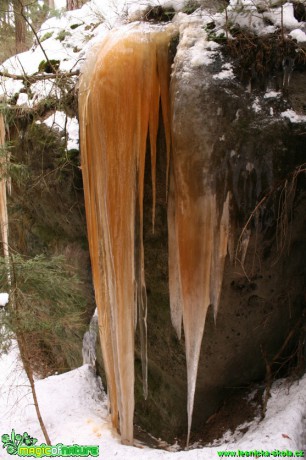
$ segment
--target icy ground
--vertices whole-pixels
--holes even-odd
[[[211,460],[219,458],[217,451],[250,450],[306,450],[306,376],[289,387],[286,382],[276,382],[273,388],[272,397],[269,401],[266,418],[260,423],[256,420],[251,423],[247,432],[239,436],[228,432],[220,442],[215,442],[214,447],[175,452],[177,446],[169,447],[168,451],[150,449],[135,440],[135,447],[121,446],[118,434],[112,432],[107,410],[107,398],[91,367],[86,365],[64,374],[52,376],[36,382],[39,403],[44,421],[53,445],[57,443],[87,445],[99,445],[99,459],[116,460],[142,459],[147,460]],[[8,354],[0,356],[0,385],[1,389],[0,400],[0,436],[5,433],[10,434],[12,429],[21,434],[25,431],[38,439],[37,445],[45,442],[36,417],[29,385],[19,359],[18,350],[15,343]],[[7,460],[15,458],[10,456],[0,446],[0,459]]]

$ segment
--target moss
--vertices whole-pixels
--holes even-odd
[[[59,60],[52,59],[47,62],[48,61],[43,60],[39,63],[38,70],[39,72],[52,73],[53,73],[59,69],[60,64],[60,60]]]
[[[57,36],[56,39],[62,42],[63,41],[64,41],[67,36],[71,36],[71,32],[69,31],[67,31],[63,29],[63,30],[60,31]]]
[[[44,34],[40,40],[40,42],[43,42],[52,37],[53,33],[54,32],[46,32],[48,33]]]
[[[295,70],[302,71],[306,71],[306,56],[304,51],[300,49],[297,43],[291,39],[283,37],[281,31],[265,36],[258,36],[246,32],[237,27],[230,28],[230,32],[234,39],[224,40],[223,52],[234,61],[236,75],[244,82],[252,81],[252,85],[257,83],[262,90],[265,89],[265,82],[276,76],[279,73],[283,73],[284,67],[284,61],[288,61],[288,66],[293,65]],[[210,33],[210,37],[213,37],[214,29]]]
[[[78,23],[70,25],[70,28],[73,30],[81,26],[83,24]]]
[[[168,22],[172,20],[176,12],[175,11],[172,7],[166,8],[161,7],[163,6],[148,6],[143,16],[143,20],[151,22]]]
[[[189,15],[190,14],[191,14],[199,8],[200,6],[199,2],[195,0],[189,0],[185,5],[182,10],[182,12]]]

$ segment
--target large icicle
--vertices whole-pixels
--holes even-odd
[[[6,169],[6,165],[7,159],[4,148],[5,142],[5,129],[4,120],[2,114],[0,114],[0,218],[1,234],[4,258],[7,260],[9,255],[8,248],[8,224],[7,201],[7,196],[6,192],[7,186]]]
[[[171,313],[172,322],[180,338],[181,323],[183,318],[186,354],[188,395],[187,400],[188,428],[187,445],[190,437],[195,392],[199,358],[208,307],[213,303],[215,316],[217,313],[223,278],[224,263],[227,251],[229,220],[229,195],[224,203],[220,218],[218,219],[216,196],[208,182],[204,180],[196,181],[196,175],[199,164],[197,154],[192,158],[180,149],[176,149],[174,141],[173,164],[173,174],[170,178],[170,187],[168,211],[169,245],[169,278]]]
[[[142,346],[143,376],[145,397],[147,392],[146,307],[146,293],[144,269],[143,230],[143,204],[146,143],[149,130],[150,135],[153,190],[153,210],[155,202],[155,182],[156,140],[160,96],[167,139],[170,139],[168,94],[165,89],[164,74],[169,75],[167,48],[170,37],[168,32],[150,28],[146,33],[130,27],[119,31],[112,31],[104,38],[95,55],[88,60],[80,83],[80,113],[82,166],[89,242],[103,356],[107,378],[113,426],[119,427],[123,444],[131,444],[133,439],[134,383],[134,356],[135,298],[137,302]]]
[[[171,315],[173,325],[179,337],[181,333],[181,323],[183,322],[185,340],[187,373],[187,405],[188,423],[187,446],[190,436],[199,359],[208,307],[213,304],[216,317],[220,298],[229,232],[229,194],[222,204],[217,197],[215,183],[210,169],[211,163],[211,149],[206,139],[198,139],[194,141],[192,133],[186,129],[184,106],[182,102],[183,96],[176,98],[181,89],[184,94],[185,88],[180,87],[176,81],[172,81],[172,145],[168,210],[169,248],[169,280]]]

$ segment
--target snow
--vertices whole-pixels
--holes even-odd
[[[259,35],[271,34],[283,27],[285,31],[295,31],[294,34],[290,33],[291,36],[301,42],[305,41],[304,32],[300,29],[304,27],[304,23],[299,23],[294,16],[293,4],[289,2],[284,3],[283,8],[279,7],[280,2],[276,0],[231,0],[228,9],[228,20],[232,23],[243,29],[247,29]],[[224,22],[224,18],[220,17],[218,22],[220,23]],[[273,23],[272,24],[268,24],[267,20]]]
[[[291,38],[295,40],[299,43],[305,43],[306,41],[306,36],[305,32],[300,29],[295,29],[291,31],[289,35],[291,36]]]
[[[272,397],[268,402],[266,418],[260,423],[257,419],[237,429],[235,434],[227,432],[220,441],[216,440],[211,447],[198,448],[176,452],[178,445],[166,446],[167,450],[154,450],[135,440],[135,447],[121,446],[119,436],[112,429],[108,414],[107,398],[99,380],[95,375],[91,366],[84,366],[63,374],[52,376],[42,380],[36,380],[36,388],[40,407],[44,421],[53,445],[57,443],[87,445],[98,445],[100,453],[98,458],[112,460],[159,460],[210,460],[218,457],[218,451],[251,450],[257,449],[301,450],[306,449],[306,374],[300,381],[290,384],[284,380],[276,382],[272,388]],[[28,382],[20,360],[16,343],[14,342],[9,353],[0,355],[0,384],[1,388],[0,401],[0,435],[5,433],[10,434],[13,427],[17,433],[27,432],[38,439],[38,445],[45,441],[39,427]],[[249,428],[246,433],[242,434],[242,428]]]
[[[297,114],[294,110],[289,109],[281,113],[281,117],[289,119],[292,123],[299,123],[306,122],[306,116],[304,115]]]
[[[0,293],[0,307],[5,307],[9,300],[9,294],[7,293]]]
[[[217,56],[221,56],[220,45],[210,39],[210,34],[205,29],[207,24],[214,22],[216,26],[211,35],[217,37],[221,35],[225,36],[228,20],[232,25],[250,30],[256,34],[263,35],[272,33],[284,26],[284,32],[301,45],[306,43],[305,22],[299,22],[295,19],[292,3],[286,2],[283,6],[283,13],[278,0],[231,0],[227,10],[227,18],[224,11],[213,14],[205,9],[199,9],[190,15],[180,12],[188,0],[102,0],[91,0],[80,9],[63,13],[45,21],[38,33],[43,48],[49,59],[59,60],[59,70],[66,72],[80,70],[87,54],[91,48],[103,38],[110,28],[117,27],[133,20],[139,20],[147,7],[157,5],[166,8],[173,7],[177,13],[173,20],[173,24],[180,32],[180,46],[177,55],[187,56],[191,69],[185,68],[184,74],[188,83],[188,70],[213,64]],[[17,105],[24,107],[33,107],[43,99],[47,97],[61,98],[61,91],[53,79],[46,79],[32,84],[30,90],[24,86],[23,82],[1,77],[0,82],[0,99],[8,100],[12,97],[17,100]],[[47,59],[37,42],[30,50],[19,54],[7,60],[0,66],[0,70],[19,75],[38,73],[40,64]],[[215,76],[215,80],[230,79],[235,78],[232,69],[223,67]],[[65,7],[65,0],[56,0],[55,7],[60,9]],[[72,77],[72,84],[77,81],[77,77]]]
[[[271,91],[267,91],[264,95],[264,99],[273,99],[280,98],[281,96],[281,92],[277,92],[272,90]]]
[[[260,98],[256,97],[252,105],[252,107],[255,112],[256,113],[260,112],[262,109],[259,103],[259,99]]]
[[[66,6],[66,0],[55,0],[54,3],[56,9],[58,9],[65,8]]]
[[[79,150],[79,125],[76,117],[72,118],[67,116],[64,112],[60,111],[56,111],[54,114],[50,115],[47,119],[43,120],[43,123],[50,128],[59,131],[63,131],[67,133],[67,150],[74,149]],[[39,120],[37,124],[41,123]]]
[[[222,70],[217,74],[214,75],[213,78],[219,80],[228,79],[232,79],[234,78],[234,74],[232,65],[229,63],[227,63],[222,66]]]
[[[274,24],[282,28],[282,24],[286,29],[292,30],[297,28],[301,25],[300,24],[294,16],[293,5],[293,4],[288,2],[283,5],[283,20],[282,17],[282,11],[281,7],[277,8],[272,11],[265,13],[265,17],[269,18]]]

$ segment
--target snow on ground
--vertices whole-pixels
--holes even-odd
[[[99,381],[89,364],[60,375],[56,375],[35,382],[42,415],[53,446],[59,443],[70,445],[99,445],[99,459],[116,460],[159,460],[211,460],[219,458],[218,451],[251,450],[289,450],[293,451],[306,449],[306,376],[290,386],[284,381],[275,382],[272,391],[272,396],[268,403],[266,418],[261,422],[255,421],[249,424],[249,430],[239,438],[231,433],[226,433],[222,441],[216,441],[213,447],[200,448],[175,452],[150,449],[135,440],[135,447],[121,446],[119,436],[112,431],[107,409],[107,399]],[[16,433],[22,434],[25,430],[30,436],[38,439],[37,445],[45,442],[36,417],[28,382],[19,359],[17,347],[14,343],[9,353],[0,356],[0,384],[1,388],[0,401],[0,436],[11,433],[13,427]],[[1,459],[14,458],[1,456]]]

